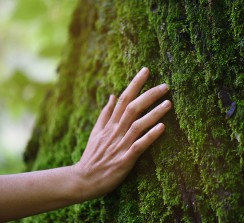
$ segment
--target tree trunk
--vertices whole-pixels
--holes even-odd
[[[243,52],[243,0],[227,1],[204,0],[198,1],[118,0],[114,1],[110,0],[81,0],[75,9],[69,30],[70,36],[58,69],[59,80],[55,88],[50,91],[43,104],[37,124],[25,153],[25,160],[29,170],[38,170],[68,165],[78,161],[85,147],[90,132],[101,109],[105,104],[110,93],[119,95],[142,66],[148,66],[152,72],[144,90],[164,82],[170,85],[172,91],[165,97],[173,101],[174,109],[162,119],[166,126],[166,131],[163,135],[139,160],[131,173],[120,187],[103,198],[49,213],[26,219],[22,222],[174,222],[244,222],[243,137],[244,133]]]

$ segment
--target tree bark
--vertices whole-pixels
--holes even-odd
[[[26,219],[22,222],[176,222],[244,222],[243,137],[244,132],[243,51],[243,4],[241,0],[229,1],[180,1],[170,0],[166,1],[148,0],[141,1],[129,0],[99,0],[95,1],[81,0],[75,9],[69,29],[69,40],[66,46],[58,69],[59,81],[55,87],[47,96],[40,111],[40,115],[25,154],[25,160],[29,171],[68,165],[78,161],[86,145],[91,130],[101,109],[105,104],[110,93],[119,95],[139,69],[145,65],[151,69],[150,78],[143,91],[151,87],[165,82],[170,85],[172,91],[165,97],[173,101],[174,109],[162,120],[166,126],[166,132],[138,161],[134,169],[122,185],[112,193],[102,198],[53,212]]]

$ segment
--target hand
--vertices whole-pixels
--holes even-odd
[[[149,130],[146,134],[142,135],[148,128],[156,124],[161,117],[171,108],[171,102],[167,100],[142,117],[139,115],[167,92],[168,88],[166,84],[159,85],[147,91],[138,97],[137,96],[145,83],[149,75],[149,68],[143,68],[134,78],[130,84],[122,94],[116,103],[116,97],[111,95],[107,104],[102,111],[92,131],[86,148],[79,162],[74,165],[74,171],[79,175],[81,182],[81,200],[84,201],[104,195],[110,192],[114,189],[122,182],[134,165],[140,155],[163,133],[165,127],[161,122]]]
[[[27,173],[8,175],[0,175],[0,190],[1,194],[0,205],[0,221],[7,221],[53,210],[101,196],[110,192],[120,184],[132,168],[138,158],[164,131],[164,126],[161,122],[143,135],[146,129],[156,124],[161,117],[171,108],[171,102],[167,100],[139,119],[140,114],[168,91],[167,85],[165,84],[152,88],[138,97],[137,96],[149,75],[149,69],[143,68],[135,77],[116,103],[116,96],[111,96],[108,103],[102,111],[91,134],[86,148],[79,162],[72,166],[58,168]]]

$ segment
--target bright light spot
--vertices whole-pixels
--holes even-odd
[[[5,69],[5,72],[9,74],[13,74],[15,70],[19,70],[21,71],[32,80],[40,82],[47,82],[54,81],[56,80],[55,69],[55,65],[57,64],[57,60],[53,59],[48,59],[42,58],[37,56],[32,53],[22,50],[16,51],[19,50],[15,48],[15,51],[8,54],[5,63],[7,68],[8,68],[7,72]]]
[[[1,0],[0,3],[0,12],[1,22],[3,22],[7,20],[11,17],[14,10],[16,6],[16,0]]]
[[[17,120],[13,119],[12,117],[7,114],[2,114],[0,120],[1,125],[0,132],[0,140],[1,144],[0,146],[2,151],[3,149],[5,153],[6,153],[18,156],[22,154],[31,135],[31,133],[34,123],[35,119],[33,115],[31,114],[25,114]]]

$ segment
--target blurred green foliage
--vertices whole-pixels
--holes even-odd
[[[55,57],[59,57],[65,40],[67,36],[67,27],[70,19],[71,13],[77,0],[33,0],[22,0],[18,2],[15,13],[14,13],[12,18],[13,20],[31,25],[36,29],[35,33],[36,37],[34,41],[40,42],[39,52],[41,56]]]
[[[34,113],[38,110],[40,102],[49,87],[52,86],[52,83],[47,83],[43,84],[29,79],[20,71],[16,71],[14,75],[13,75],[8,79],[3,84],[0,89],[0,95],[4,96],[2,100],[6,107],[13,108],[15,109],[10,109],[10,113],[15,116],[19,116],[17,115],[24,111],[22,110],[27,110],[32,112]]]
[[[15,7],[10,11],[11,15],[4,23],[0,23],[0,28],[2,35],[2,40],[1,53],[3,58],[1,61],[2,72],[0,74],[0,100],[10,109],[12,114],[18,114],[22,111],[27,109],[35,112],[43,96],[46,89],[55,78],[55,68],[62,53],[63,46],[67,37],[67,27],[70,20],[70,16],[76,2],[76,0],[64,0],[60,1],[54,0],[19,0],[15,2]],[[16,59],[17,61],[20,54],[22,57],[26,56],[25,60],[28,61],[28,58],[35,58],[34,63],[25,63],[29,67],[34,66],[33,71],[38,66],[38,58],[40,61],[45,58],[47,62],[53,66],[53,72],[51,77],[43,82],[39,83],[38,84],[40,77],[35,77],[34,74],[28,74],[28,68],[16,67]],[[9,58],[6,65],[4,58]],[[17,59],[13,57],[16,52]],[[43,72],[46,72],[45,68],[43,66]],[[23,60],[23,58],[19,58],[19,60]],[[26,95],[29,91],[30,95]],[[5,72],[10,70],[10,72]]]
[[[26,113],[31,118],[35,117],[41,102],[48,89],[56,83],[56,68],[60,59],[68,35],[67,28],[71,18],[71,14],[76,4],[77,0],[0,0],[0,95],[0,132],[3,138],[4,125],[8,125],[11,121],[5,121],[5,119],[13,118],[12,123],[16,123],[16,121],[26,118]],[[0,136],[0,174],[5,173],[19,172],[24,167],[20,155],[14,148],[9,148],[4,144],[4,140]],[[31,131],[27,128],[22,131]],[[11,140],[18,140],[17,137]]]

